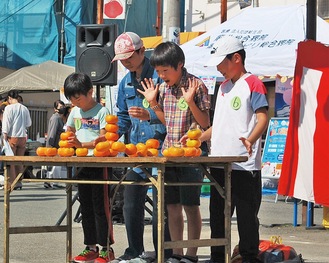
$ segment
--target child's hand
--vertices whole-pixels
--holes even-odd
[[[137,118],[141,120],[149,120],[150,118],[149,112],[143,108],[141,107],[133,106],[129,108],[128,112],[131,117]]]
[[[93,143],[94,147],[95,147],[98,142],[101,142],[106,141],[105,135],[101,135],[95,139]]]
[[[245,147],[250,157],[252,154],[252,146],[251,142],[247,139],[243,137],[240,137],[239,140],[241,140]]]
[[[189,85],[188,86],[188,90],[186,91],[184,87],[181,88],[183,95],[183,96],[185,100],[188,104],[194,101],[194,97],[199,86],[198,81],[197,79],[193,77],[194,78],[189,78],[188,81]]]
[[[185,147],[186,146],[186,142],[188,138],[189,137],[185,134],[186,135],[183,135],[179,142],[181,143],[181,145]]]
[[[144,90],[145,91],[137,89],[139,93],[141,93],[150,104],[153,102],[153,104],[157,104],[156,99],[159,89],[159,84],[158,84],[155,86],[152,79],[151,78],[149,79],[145,78],[142,82],[141,80],[141,85],[143,86]]]

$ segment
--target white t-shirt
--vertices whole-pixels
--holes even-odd
[[[225,80],[221,85],[217,97],[212,127],[211,144],[211,152],[210,156],[248,156],[247,150],[239,138],[242,137],[248,138],[255,126],[257,121],[256,116],[256,110],[263,107],[268,107],[268,105],[265,94],[266,94],[266,89],[264,85],[256,76],[246,73],[234,84],[229,80]],[[253,152],[246,162],[232,164],[232,170],[261,170],[261,137],[253,146]]]
[[[29,111],[26,106],[25,106],[20,103],[13,103],[15,104],[10,104],[6,106],[4,111],[2,125],[2,133],[6,133],[8,137],[25,137],[26,139],[27,133],[27,128],[31,126],[32,123]]]

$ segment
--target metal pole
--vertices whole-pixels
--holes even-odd
[[[227,19],[227,0],[221,0],[221,19],[220,23],[222,23],[226,21]]]
[[[175,44],[180,44],[179,38],[180,28],[180,4],[179,0],[164,0],[163,3],[163,22],[162,33],[163,41],[171,41],[177,43]]]
[[[60,63],[64,63],[64,40],[65,24],[64,26],[65,20],[65,0],[63,0],[62,3],[61,21],[61,35],[60,52]]]
[[[306,23],[306,39],[311,39],[316,41],[316,27],[317,9],[317,0],[308,0],[307,3],[306,10],[307,8]]]

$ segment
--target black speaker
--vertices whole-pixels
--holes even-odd
[[[112,86],[117,84],[117,62],[110,63],[115,56],[114,47],[114,43],[118,35],[117,25],[113,24],[106,25],[104,24],[91,24],[89,25],[78,25],[76,35],[76,72],[81,72],[87,74],[91,79],[94,85],[108,85]]]

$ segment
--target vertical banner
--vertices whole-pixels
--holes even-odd
[[[290,114],[291,101],[292,97],[292,92],[293,78],[291,77],[278,77],[276,78],[275,89],[275,116],[278,117],[288,117]]]
[[[125,19],[126,7],[126,1],[124,0],[104,0],[103,14],[103,18],[106,19]]]
[[[282,166],[281,176],[279,181],[278,194],[295,197],[307,201],[312,202],[326,206],[329,206],[329,197],[328,193],[329,185],[329,177],[326,171],[328,166],[329,154],[329,135],[328,137],[329,126],[329,47],[313,40],[308,40],[299,43],[297,51],[297,58],[293,88],[292,100],[288,132],[285,151]]]
[[[288,118],[271,118],[269,124],[266,136],[262,157],[262,168],[261,173],[263,178],[279,179],[281,174],[282,161],[283,159],[289,122]]]

